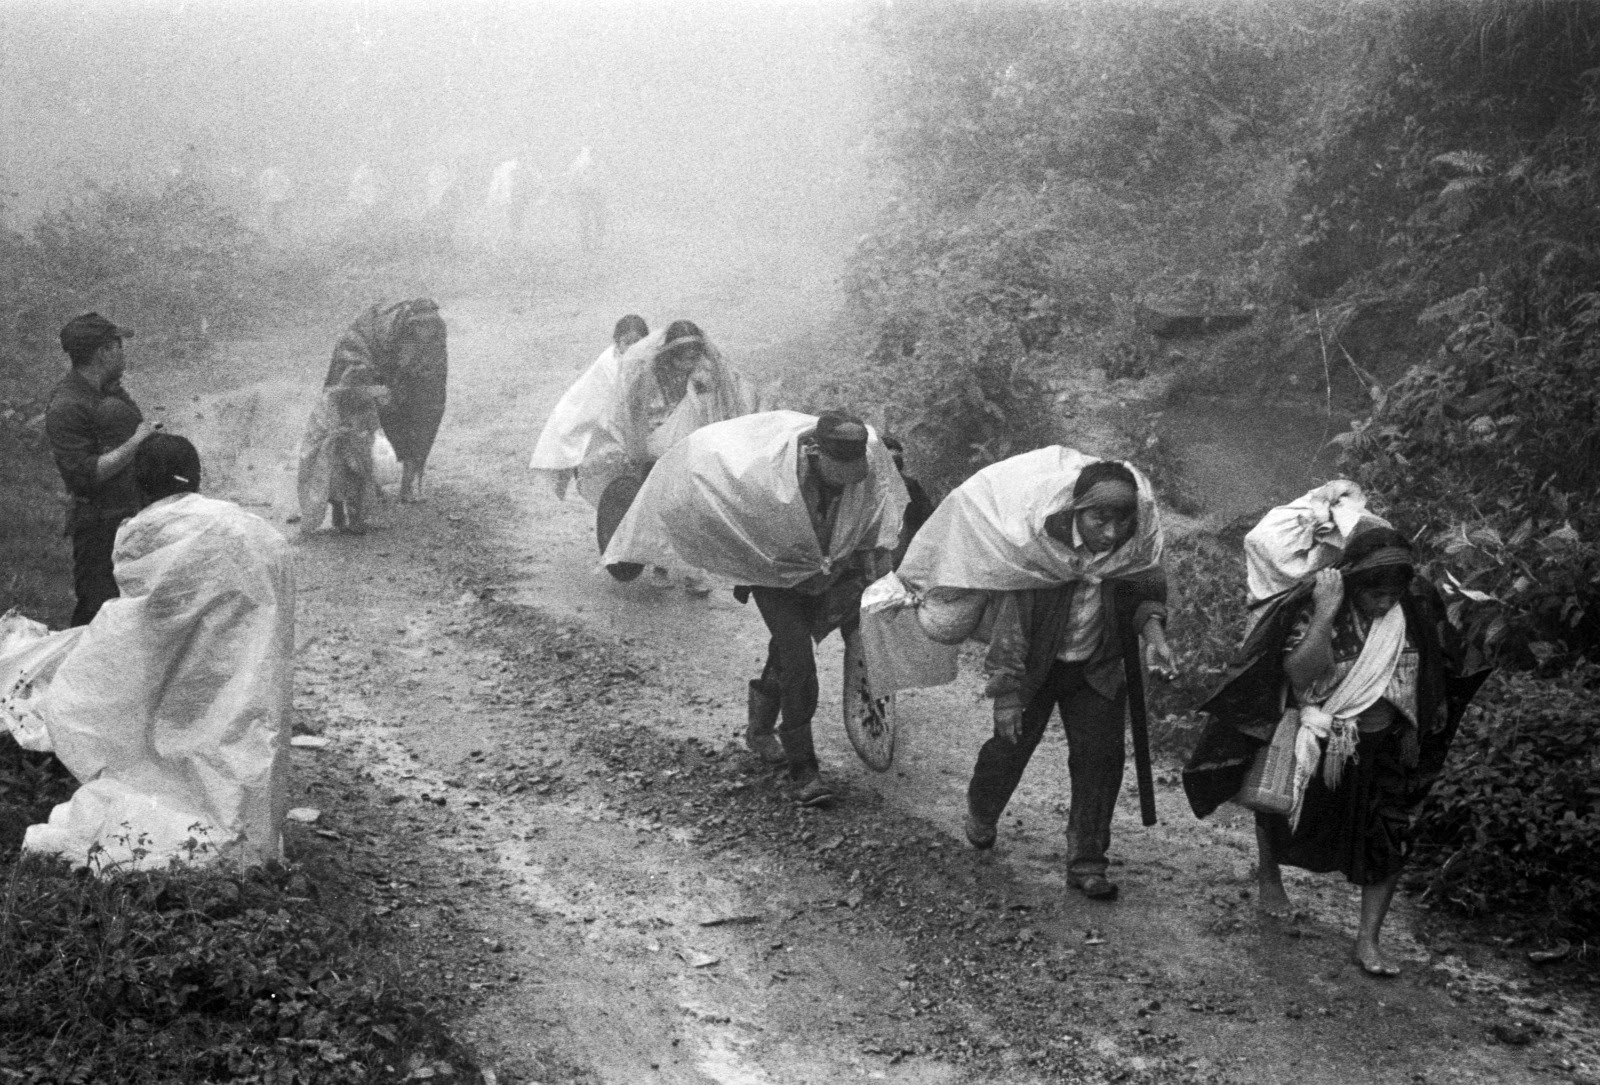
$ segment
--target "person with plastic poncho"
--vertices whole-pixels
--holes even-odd
[[[289,545],[268,523],[234,504],[199,495],[200,461],[191,443],[179,437],[158,433],[139,447],[134,470],[148,505],[119,529],[115,551],[116,575],[123,594],[105,604],[89,626],[46,635],[36,643],[25,674],[17,674],[10,655],[0,656],[0,678],[7,683],[0,711],[13,725],[19,706],[43,726],[50,747],[81,784],[70,800],[54,808],[47,823],[27,828],[24,849],[60,855],[77,864],[150,866],[227,855],[251,863],[281,858],[281,828],[286,812],[295,593]]]
[[[388,399],[389,391],[372,368],[360,364],[341,371],[336,383],[324,388],[310,417],[299,450],[298,498],[302,533],[318,530],[331,510],[334,529],[344,534],[362,534],[367,530],[366,511],[377,495],[373,457],[374,437],[380,425],[379,405]]]
[[[982,747],[968,790],[965,835],[980,850],[993,845],[999,820],[1054,712],[1059,708],[1069,746],[1068,882],[1092,898],[1111,899],[1118,889],[1106,876],[1111,823],[1125,763],[1124,718],[1126,695],[1121,643],[1130,630],[1143,637],[1148,663],[1169,676],[1177,672],[1164,632],[1167,583],[1161,564],[1162,538],[1157,508],[1147,478],[1129,465],[1054,446],[1010,458],[980,471],[947,497],[916,535],[896,574],[872,586],[863,599],[863,634],[874,695],[952,680],[958,644],[971,635],[987,633],[988,694],[994,699],[994,734]]]
[[[1372,976],[1393,977],[1400,968],[1379,946],[1382,927],[1408,853],[1411,816],[1441,771],[1461,716],[1487,673],[1471,659],[1432,584],[1417,573],[1410,541],[1386,525],[1357,530],[1336,563],[1269,600],[1219,689],[1201,707],[1210,717],[1183,772],[1184,789],[1197,816],[1204,817],[1238,794],[1257,751],[1284,725],[1295,728],[1292,794],[1287,813],[1256,812],[1259,904],[1268,914],[1287,915],[1291,908],[1281,880],[1282,863],[1317,872],[1339,871],[1363,890],[1353,960]]]
[[[839,411],[815,416],[776,410],[707,425],[678,442],[661,457],[610,542],[603,559],[607,563],[656,564],[672,551],[687,564],[732,582],[740,600],[753,596],[771,635],[762,675],[750,683],[746,744],[766,762],[786,765],[798,802],[815,806],[830,805],[836,793],[822,778],[811,729],[819,694],[814,645],[833,630],[855,626],[862,587],[887,570],[908,496],[888,451],[861,419]]]
[[[616,390],[586,451],[586,458],[579,470],[579,488],[596,503],[599,519],[615,525],[658,459],[679,440],[703,426],[760,411],[765,405],[759,388],[729,366],[711,340],[691,321],[679,320],[633,344],[620,360]],[[662,588],[671,582],[667,563],[653,563],[655,585]],[[692,571],[685,579],[685,586],[692,594],[703,594],[708,590]],[[600,535],[608,541],[609,529],[603,524]]]
[[[621,438],[606,428],[620,383],[620,362],[631,346],[649,335],[648,326],[642,317],[630,313],[618,320],[614,328],[612,343],[564,393],[550,414],[538,438],[529,466],[537,474],[549,480],[558,500],[563,499],[570,485],[579,478],[579,470],[594,448],[597,452],[606,445],[621,446]],[[590,503],[598,503],[600,493],[592,493]]]

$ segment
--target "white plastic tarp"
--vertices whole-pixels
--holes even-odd
[[[118,532],[113,563],[122,597],[108,601],[87,627],[56,636],[79,635],[36,703],[58,757],[83,785],[42,824],[28,828],[23,847],[85,863],[99,846],[99,864],[162,865],[170,859],[227,854],[252,863],[281,855],[281,828],[286,809],[293,647],[294,585],[289,546],[269,523],[229,502],[187,493],[159,501],[125,523]],[[210,849],[194,855],[190,838]]]
[[[1375,526],[1389,526],[1387,522],[1366,511],[1366,496],[1357,482],[1337,478],[1315,488],[1294,501],[1270,510],[1244,538],[1248,592],[1253,603],[1287,591],[1306,577],[1337,562],[1347,542],[1362,521]]]
[[[1045,533],[1045,520],[1052,514],[1073,509],[1073,488],[1082,469],[1097,459],[1059,445],[1008,458],[980,471],[947,496],[915,536],[897,572],[871,586],[862,598],[862,637],[873,697],[884,697],[903,689],[942,684],[954,679],[957,646],[948,644],[945,613],[963,612],[975,628],[984,610],[961,593],[1027,590],[1078,581],[1091,584],[1148,570],[1160,562],[1163,544],[1158,510],[1148,478],[1128,464],[1137,484],[1137,527],[1132,540],[1107,553],[1086,557]],[[926,619],[931,597],[943,612],[936,623]],[[936,624],[939,640],[928,634]]]
[[[589,367],[563,394],[548,418],[537,441],[529,466],[536,472],[555,474],[579,468],[591,455],[598,454],[606,446],[621,447],[621,438],[609,430],[609,416],[613,403],[620,391],[620,364],[614,345],[607,347]]]
[[[42,710],[46,691],[56,670],[77,643],[85,626],[53,633],[43,624],[11,611],[0,618],[0,715],[10,733],[22,748],[39,753],[53,749]]]
[[[736,584],[790,588],[824,572],[858,549],[894,547],[908,494],[888,451],[869,426],[868,456],[871,467],[867,480],[845,488],[827,554],[819,546],[799,485],[800,443],[816,427],[817,417],[787,410],[742,416],[702,427],[674,445],[656,464],[606,549],[604,563],[664,564],[675,553],[684,563]]]

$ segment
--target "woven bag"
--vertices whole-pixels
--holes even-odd
[[[1287,814],[1293,806],[1293,788],[1296,739],[1299,727],[1299,709],[1291,706],[1283,714],[1270,741],[1258,750],[1235,800],[1239,805],[1258,812],[1273,814]]]

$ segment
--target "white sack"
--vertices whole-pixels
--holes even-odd
[[[775,411],[739,417],[707,425],[679,441],[657,462],[605,552],[603,563],[661,564],[673,554],[691,566],[740,585],[791,588],[820,573],[830,573],[836,563],[861,548],[894,548],[908,494],[890,455],[870,426],[867,456],[872,467],[867,479],[844,489],[828,554],[822,552],[800,491],[798,470],[801,438],[815,429],[817,417],[790,411]]]
[[[1129,463],[1137,488],[1137,527],[1133,538],[1114,550],[1087,558],[1045,533],[1045,521],[1050,515],[1073,508],[1073,488],[1082,469],[1098,459],[1062,446],[1054,446],[1015,456],[984,468],[947,496],[915,536],[896,574],[903,591],[882,590],[876,584],[863,596],[862,631],[864,644],[876,644],[877,664],[868,656],[868,672],[874,698],[923,685],[922,678],[948,674],[940,682],[952,680],[955,672],[942,664],[919,666],[915,660],[944,659],[922,621],[906,621],[905,613],[916,613],[933,593],[948,617],[960,612],[977,624],[984,609],[961,592],[1018,591],[1078,582],[1093,584],[1146,571],[1160,563],[1163,545],[1158,511],[1149,480]],[[895,687],[897,678],[911,683]]]
[[[52,749],[45,718],[41,710],[49,684],[56,670],[78,641],[85,627],[78,627],[53,633],[43,624],[13,611],[0,618],[0,716],[13,737],[23,749],[44,753]]]
[[[249,863],[280,857],[282,822],[287,809],[287,776],[293,653],[294,581],[288,544],[267,522],[229,502],[186,493],[157,502],[120,527],[114,553],[114,569],[122,596],[106,603],[53,675],[42,706],[56,754],[84,787],[51,813],[49,823],[28,828],[23,847],[85,863],[96,844],[105,850],[99,861],[149,866],[184,857],[189,836]]]
[[[867,587],[861,599],[861,634],[866,673],[873,697],[887,696],[889,692],[942,685],[955,680],[958,673],[960,644],[941,644],[927,637],[918,626],[918,612],[907,588],[894,572]]]
[[[373,483],[379,487],[399,484],[402,479],[402,466],[391,443],[381,431],[374,435],[373,456]]]
[[[1310,575],[1337,562],[1358,524],[1389,527],[1388,522],[1366,512],[1366,498],[1360,486],[1351,480],[1336,479],[1315,488],[1294,501],[1270,510],[1243,539],[1247,566],[1247,585],[1252,604],[1289,590]]]

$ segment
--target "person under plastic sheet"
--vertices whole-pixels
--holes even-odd
[[[375,435],[380,425],[380,406],[391,394],[372,368],[359,364],[342,370],[336,383],[323,389],[308,421],[299,452],[298,498],[302,532],[318,531],[331,510],[334,530],[348,534],[363,534],[368,529],[367,510],[376,497],[373,450]]]
[[[1349,540],[1360,530],[1374,526],[1387,527],[1389,522],[1368,511],[1366,495],[1358,483],[1345,479],[1335,479],[1314,488],[1292,502],[1270,509],[1244,537],[1249,607],[1254,615],[1267,600],[1298,585],[1305,578],[1336,563]]]
[[[119,529],[114,553],[122,595],[104,605],[89,626],[46,636],[59,639],[63,652],[30,706],[45,723],[50,746],[82,786],[26,834],[24,848],[99,867],[163,865],[173,859],[203,860],[220,854],[255,863],[281,858],[281,828],[286,812],[295,593],[290,547],[267,522],[232,503],[200,495],[201,463],[192,443],[175,435],[156,434],[140,446],[133,469],[146,506]]]
[[[616,437],[615,445],[598,439],[591,446],[591,454],[580,470],[579,487],[596,496],[598,518],[616,524],[660,456],[685,436],[705,425],[757,412],[765,406],[759,388],[728,365],[718,349],[692,321],[679,320],[633,345],[620,362],[617,391],[607,410],[601,434]],[[654,587],[666,587],[673,581],[669,563],[652,564]],[[684,575],[684,586],[691,594],[704,595],[710,590],[692,569]]]
[[[1196,816],[1204,817],[1238,794],[1255,755],[1281,724],[1295,727],[1292,807],[1287,814],[1256,813],[1259,905],[1270,914],[1287,915],[1292,909],[1281,880],[1282,863],[1319,873],[1337,871],[1362,889],[1359,922],[1351,956],[1369,975],[1391,978],[1401,970],[1380,944],[1382,928],[1410,847],[1411,816],[1441,771],[1461,716],[1487,673],[1469,657],[1434,586],[1416,572],[1414,549],[1404,536],[1388,527],[1371,527],[1352,536],[1338,562],[1269,602],[1233,663],[1222,686],[1200,708],[1211,716],[1183,772],[1184,787]]]
[[[609,444],[620,445],[620,438],[605,429],[612,404],[618,392],[621,359],[633,345],[649,335],[649,328],[642,316],[627,314],[614,325],[612,342],[564,393],[550,414],[538,438],[529,466],[539,476],[548,479],[558,500],[563,499],[593,447]]]
[[[446,408],[448,375],[447,329],[436,302],[426,297],[372,306],[358,317],[336,343],[324,383],[326,388],[338,385],[345,370],[359,366],[369,368],[389,391],[388,402],[380,404],[379,421],[402,466],[399,500],[406,503],[420,499],[427,462]]]
[[[821,775],[812,726],[820,692],[813,643],[857,621],[863,586],[887,571],[908,496],[887,450],[861,419],[840,411],[816,416],[777,410],[706,425],[672,446],[658,461],[605,551],[606,565],[659,563],[669,549],[688,565],[732,582],[741,601],[753,596],[771,637],[761,676],[750,682],[746,745],[766,762],[785,765],[797,802],[817,807],[833,803],[837,792]]]
[[[1125,765],[1123,637],[1142,636],[1147,664],[1170,676],[1177,671],[1164,631],[1167,582],[1161,563],[1162,537],[1158,511],[1147,479],[1130,465],[1056,446],[1016,456],[984,469],[950,494],[918,532],[896,574],[871,587],[862,601],[868,672],[891,671],[894,651],[929,664],[923,675],[907,671],[891,688],[936,684],[954,679],[956,646],[972,635],[987,638],[988,695],[993,698],[994,734],[982,747],[968,788],[965,833],[972,846],[985,850],[997,840],[997,825],[1054,712],[1059,710],[1069,746],[1068,883],[1093,899],[1114,899],[1119,889],[1107,876],[1112,819]],[[928,640],[949,646],[944,664],[923,648]],[[873,679],[875,695],[894,692]],[[910,610],[914,621],[896,620]]]

